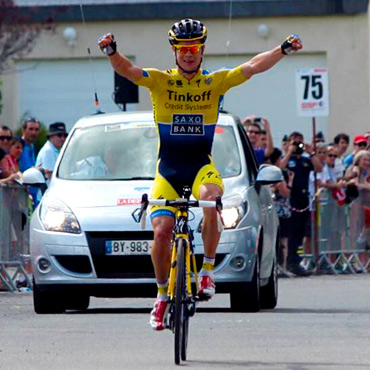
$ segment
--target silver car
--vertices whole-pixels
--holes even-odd
[[[30,238],[32,263],[34,272],[34,308],[37,313],[55,313],[70,309],[88,309],[90,296],[105,297],[154,297],[157,291],[150,254],[153,237],[153,232],[149,221],[145,231],[132,219],[132,212],[138,208],[142,193],[151,193],[155,172],[158,142],[152,112],[139,113],[102,114],[82,118],[74,126],[61,152],[48,188],[32,217]],[[282,180],[281,171],[273,166],[263,165],[258,170],[253,151],[240,122],[231,115],[221,112],[216,129],[213,151],[215,163],[222,176],[225,186],[223,217],[225,225],[218,248],[215,268],[216,292],[230,294],[231,310],[255,312],[262,308],[274,308],[277,302],[277,267],[278,221],[272,202],[269,185]],[[193,230],[197,263],[201,266],[203,250],[200,228],[203,211],[194,208],[190,224]]]

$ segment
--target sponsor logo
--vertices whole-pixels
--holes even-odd
[[[167,90],[168,94],[168,99],[172,101],[172,100],[176,102],[198,102],[202,101],[202,102],[211,100],[210,99],[211,93],[211,90],[205,91],[204,91],[200,94],[191,94],[189,91],[185,94],[181,94],[175,91],[169,90]]]
[[[117,205],[119,206],[132,205],[136,205],[141,203],[141,199],[139,198],[120,198],[122,199],[117,199]]]
[[[212,77],[207,77],[204,82],[205,82],[206,85],[210,85],[212,82]]]
[[[172,80],[168,80],[168,85],[170,86],[174,86],[175,84],[176,83]]]
[[[181,80],[176,80],[176,86],[180,87],[184,85],[183,84]]]
[[[173,122],[171,128],[171,135],[204,135],[203,116],[202,114],[173,114]]]

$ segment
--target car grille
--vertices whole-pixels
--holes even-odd
[[[98,278],[118,278],[122,279],[135,278],[154,278],[154,271],[150,255],[107,256],[105,254],[105,242],[113,240],[153,240],[153,231],[134,231],[132,232],[86,232],[86,235],[90,251],[94,265]],[[203,255],[197,254],[196,257],[196,261],[198,272],[202,265]],[[226,255],[224,254],[217,254],[216,259],[215,266],[222,262]]]

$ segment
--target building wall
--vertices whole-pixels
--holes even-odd
[[[369,14],[349,16],[305,17],[290,17],[233,19],[230,25],[228,19],[203,19],[209,30],[209,37],[207,42],[206,55],[223,56],[228,55],[247,56],[266,50],[280,44],[287,35],[294,32],[299,34],[303,40],[304,48],[301,55],[325,55],[329,71],[331,106],[328,131],[331,138],[337,133],[343,131],[352,135],[369,130],[369,104],[370,100],[369,87]],[[119,50],[127,55],[135,58],[137,64],[144,67],[168,68],[174,66],[174,58],[168,44],[167,32],[173,21],[165,20],[144,21],[98,22],[92,23],[58,24],[55,34],[45,34],[40,37],[32,53],[27,56],[27,60],[38,60],[86,58],[86,68],[90,68],[88,64],[87,46],[91,47],[91,59],[104,58],[96,44],[97,37],[107,32],[113,32],[118,42]],[[3,92],[4,108],[0,120],[13,127],[17,125],[22,113],[18,111],[18,78],[17,73],[3,76]],[[63,31],[66,26],[72,26],[77,30],[78,38],[75,46],[68,46],[63,38]],[[151,109],[149,93],[140,87],[138,109]],[[261,38],[258,33],[258,26],[262,23],[267,24],[271,32],[267,39]],[[266,102],[266,104],[279,104],[278,95],[276,100]]]

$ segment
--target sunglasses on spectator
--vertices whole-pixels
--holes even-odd
[[[254,130],[253,130],[249,130],[246,132],[251,133],[258,135],[262,132]]]
[[[60,138],[63,138],[61,137],[65,138],[69,135],[65,134],[59,133],[61,134],[55,134],[51,136],[56,136]]]
[[[328,157],[335,158],[339,157],[338,156],[334,154],[328,154]]]
[[[363,142],[360,143],[354,144],[360,147],[366,147],[367,145],[367,143]]]
[[[11,136],[0,136],[0,140],[5,140],[9,141],[13,139],[12,138]]]
[[[181,54],[185,55],[189,52],[194,55],[195,54],[199,53],[201,48],[205,45],[201,44],[197,44],[195,45],[173,45]]]

